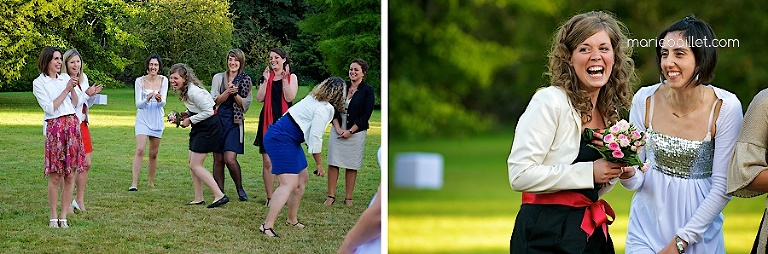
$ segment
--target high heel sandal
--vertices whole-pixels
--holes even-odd
[[[294,227],[301,229],[305,228],[306,226],[304,224],[297,220],[297,222],[295,223],[291,223],[290,221],[286,221],[287,224]]]
[[[67,219],[59,219],[59,227],[62,228],[69,228],[69,226],[67,222]]]
[[[324,205],[329,206],[334,204],[336,199],[334,196],[331,196],[329,195],[324,203]],[[328,204],[328,199],[331,199],[331,202],[329,203]]]
[[[269,207],[271,199],[272,198],[266,198],[265,206]]]
[[[266,224],[262,223],[259,229],[260,232],[268,236],[268,237],[272,237],[279,238],[279,237],[273,229],[274,228],[265,228],[265,225]],[[271,232],[271,235],[267,233],[267,231]]]
[[[58,221],[58,219],[50,219],[49,222],[49,227],[52,228],[59,228]]]

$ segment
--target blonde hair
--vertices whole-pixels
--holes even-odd
[[[168,74],[169,78],[173,73],[178,73],[185,81],[181,88],[179,90],[179,99],[183,101],[188,101],[188,95],[187,93],[189,88],[189,84],[191,83],[203,89],[206,89],[195,75],[193,70],[190,67],[183,63],[178,63],[171,66]]]
[[[556,33],[551,50],[548,56],[550,60],[548,73],[545,74],[550,77],[550,85],[563,88],[573,106],[582,117],[582,121],[586,123],[592,120],[591,112],[594,107],[586,91],[581,89],[581,84],[570,62],[573,52],[578,45],[599,31],[605,31],[609,36],[614,53],[614,65],[607,84],[600,88],[597,101],[598,110],[607,122],[616,123],[620,117],[618,111],[630,107],[632,92],[631,84],[636,83],[637,77],[635,71],[634,62],[631,58],[633,50],[627,43],[628,30],[621,22],[617,21],[612,14],[600,11],[594,11],[576,15],[561,26]]]
[[[337,77],[330,77],[322,82],[313,89],[310,93],[317,101],[325,101],[330,103],[338,112],[343,112],[345,107],[344,97],[345,89],[345,82],[341,78]]]
[[[65,67],[60,70],[60,74],[69,74],[68,71],[68,62],[72,57],[76,56],[80,57],[81,63],[81,67],[79,72],[77,78],[82,81],[84,76],[83,71],[84,64],[83,59],[79,52],[75,49],[70,49],[66,51],[62,57],[63,59],[63,66]]]

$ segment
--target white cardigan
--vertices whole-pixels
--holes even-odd
[[[587,162],[571,163],[578,157],[582,126],[580,114],[572,107],[565,92],[558,87],[547,87],[537,91],[533,96],[528,106],[519,119],[515,131],[515,135],[510,154],[507,160],[510,186],[516,191],[534,193],[549,193],[563,190],[588,189],[595,187],[593,176],[593,162]],[[613,180],[597,193],[601,196],[612,188],[618,180]]]

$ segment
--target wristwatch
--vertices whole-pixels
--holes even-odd
[[[676,245],[678,252],[678,253],[682,254],[685,253],[685,246],[682,239],[678,236],[676,236],[675,239]]]

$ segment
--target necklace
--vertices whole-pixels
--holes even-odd
[[[703,89],[699,89],[700,91],[700,99],[698,103],[690,110],[687,113],[683,114],[679,114],[676,112],[672,112],[672,116],[673,115],[678,118],[682,118],[688,115],[697,109],[702,104],[704,100],[703,95]],[[670,102],[672,101],[670,93],[668,93],[667,97]]]

